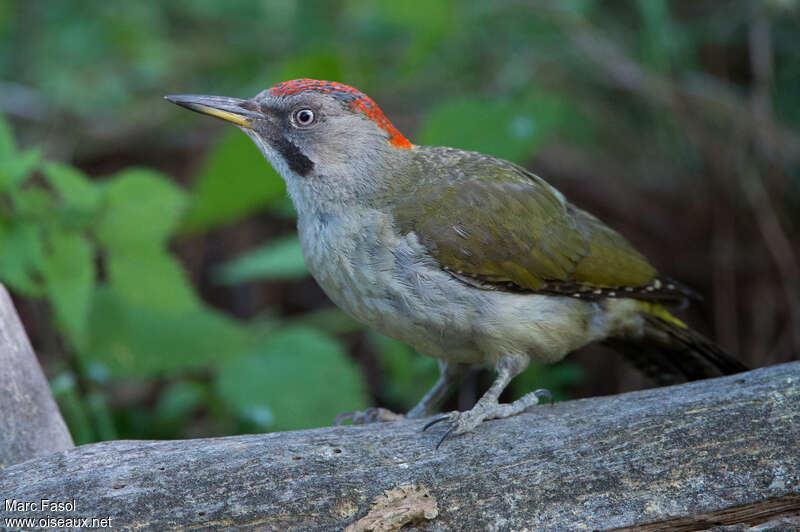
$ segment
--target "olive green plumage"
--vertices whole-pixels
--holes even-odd
[[[667,290],[665,283],[656,290],[651,284],[657,280],[657,271],[626,239],[593,216],[569,203],[554,189],[539,177],[512,163],[477,153],[438,147],[417,147],[410,174],[416,178],[391,188],[392,212],[400,231],[416,233],[435,259],[447,270],[485,286],[500,289],[537,292],[559,292],[589,296],[596,290],[605,296],[611,290],[652,289],[646,294],[654,299]],[[431,167],[438,170],[437,175],[429,175]]]
[[[483,289],[563,295],[583,299],[627,298],[640,299],[639,311],[645,319],[645,329],[641,337],[607,341],[656,381],[665,384],[704,377],[717,371],[724,374],[747,370],[745,366],[673,316],[657,302],[676,302],[699,297],[693,291],[671,279],[659,277],[657,270],[625,238],[592,215],[574,206],[544,180],[513,163],[478,153],[440,147],[418,146],[409,173],[416,178],[408,181],[400,180],[390,187],[382,204],[389,207],[401,233],[415,233],[441,267],[463,281]]]

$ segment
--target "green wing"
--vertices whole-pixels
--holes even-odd
[[[657,279],[656,269],[620,235],[591,215],[566,202],[559,193],[538,177],[510,163],[461,151],[465,155],[462,161],[451,162],[458,170],[456,179],[425,179],[425,186],[394,205],[395,216],[402,231],[413,231],[443,268],[462,278],[466,277],[488,288],[522,291],[568,293],[579,291],[600,293],[616,289],[643,289]]]

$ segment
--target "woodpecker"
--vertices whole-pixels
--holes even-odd
[[[374,101],[360,91],[337,82],[299,79],[279,83],[250,99],[197,95],[170,95],[166,99],[183,107],[233,123],[249,136],[284,180],[298,214],[299,239],[309,271],[331,300],[358,321],[439,360],[440,377],[434,386],[406,416],[412,418],[428,417],[471,365],[491,365],[497,373],[492,385],[469,412],[452,412],[433,419],[427,426],[443,421],[450,425],[439,443],[449,436],[470,432],[484,421],[517,415],[550,395],[546,390],[536,390],[511,403],[499,403],[499,396],[513,378],[532,362],[553,363],[590,342],[606,342],[618,348],[641,369],[662,384],[746,371],[744,365],[672,315],[665,306],[696,297],[686,286],[663,276],[628,241],[597,218],[570,203],[557,189],[523,167],[488,155],[451,148],[414,145],[393,126]],[[352,416],[358,420],[394,419],[395,415],[381,408]]]

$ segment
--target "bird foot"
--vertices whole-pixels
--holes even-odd
[[[334,421],[334,426],[340,425],[347,420],[351,420],[354,425],[368,424],[380,422],[388,422],[406,419],[405,415],[396,413],[384,408],[372,407],[362,411],[358,411],[344,412],[338,415]]]
[[[463,412],[455,411],[434,418],[423,427],[423,431],[438,423],[447,422],[450,426],[436,445],[436,450],[449,437],[470,432],[486,420],[504,418],[519,414],[528,408],[539,403],[541,397],[553,402],[552,394],[546,389],[540,389],[525,395],[512,403],[499,403],[495,400],[486,400],[482,398],[471,410]]]

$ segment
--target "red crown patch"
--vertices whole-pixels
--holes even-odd
[[[337,82],[309,79],[303,78],[279,83],[269,89],[270,96],[287,96],[309,91],[331,94],[352,106],[362,111],[367,117],[373,121],[390,136],[388,142],[397,149],[409,149],[414,146],[392,125],[374,101],[365,94],[354,88]]]

